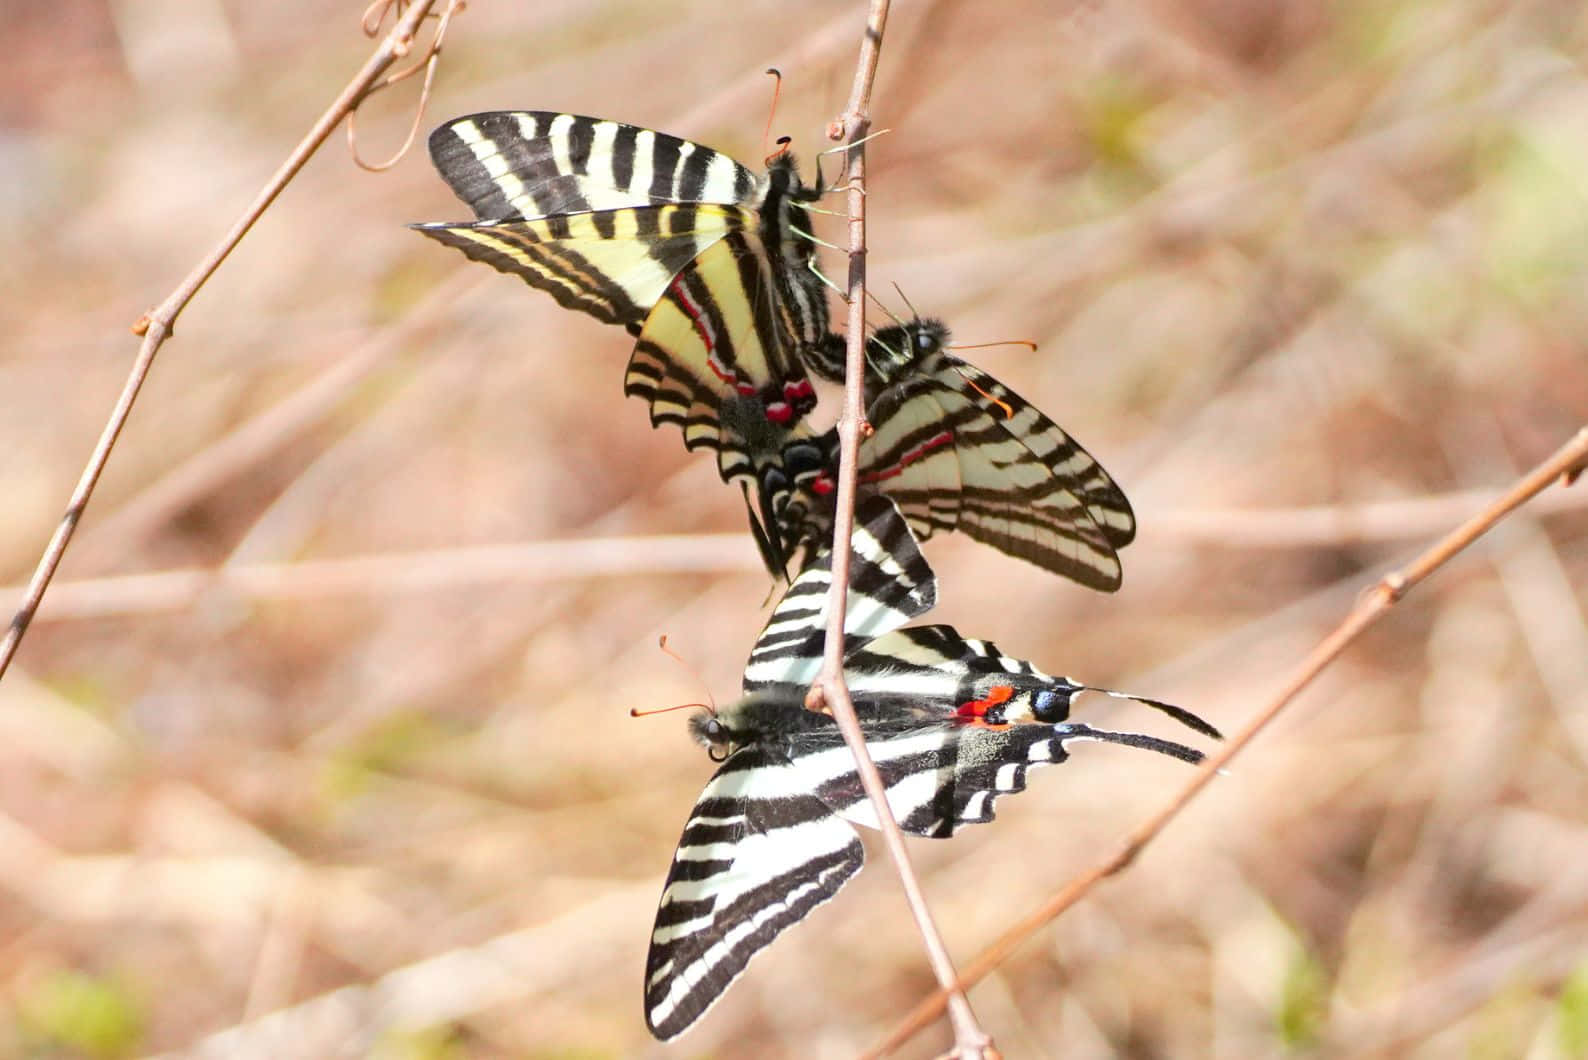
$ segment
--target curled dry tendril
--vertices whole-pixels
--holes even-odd
[[[451,0],[443,11],[425,17],[437,19],[435,32],[422,57],[408,67],[386,77],[368,89],[349,113],[347,126],[349,151],[355,164],[369,172],[379,172],[389,169],[404,157],[414,143],[427,106],[445,36],[453,17],[467,8],[465,0]],[[359,154],[357,123],[358,109],[371,95],[413,76],[422,70],[424,74],[423,84],[413,118],[403,142],[391,157],[380,163],[366,162]],[[388,13],[395,9],[399,18],[405,5],[404,0],[373,0],[362,15],[361,28],[366,35],[372,37],[378,33]],[[412,39],[398,42],[397,52],[405,56],[412,46]]]

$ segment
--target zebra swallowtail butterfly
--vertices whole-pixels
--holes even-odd
[[[721,764],[695,804],[673,859],[653,928],[644,988],[645,1017],[653,1034],[666,1041],[687,1029],[718,999],[758,951],[833,895],[862,867],[863,850],[852,825],[877,825],[848,750],[831,718],[803,709],[803,698],[821,663],[831,553],[816,559],[795,579],[763,630],[746,667],[743,699],[731,707],[692,719],[692,733]],[[1005,656],[990,642],[963,638],[947,625],[898,628],[935,604],[935,581],[898,512],[886,498],[862,501],[857,519],[846,625],[846,677],[869,749],[885,783],[891,808],[905,832],[946,838],[962,825],[990,821],[997,797],[1024,789],[1027,769],[1066,760],[1072,741],[1101,741],[1151,749],[1195,764],[1202,753],[1181,744],[1140,734],[1110,731],[1067,720],[1072,702],[1083,691],[1145,702],[1205,735],[1217,737],[1216,729],[1183,709],[1052,677],[1026,662]]]
[[[688,448],[712,447],[724,481],[756,482],[761,464],[774,461],[816,399],[800,358],[833,359],[815,349],[842,343],[830,334],[825,284],[818,274],[807,208],[822,192],[802,185],[793,157],[779,153],[760,176],[721,153],[687,140],[615,121],[552,112],[504,110],[458,118],[435,129],[428,142],[433,163],[452,189],[477,214],[475,222],[414,224],[418,231],[551,294],[561,305],[625,327],[638,338],[625,375],[625,393],[647,400],[653,425],[676,423]],[[770,497],[761,496],[758,535],[777,548]]]
[[[859,477],[861,489],[886,493],[900,508],[919,538],[957,529],[982,542],[1095,589],[1111,592],[1120,586],[1122,570],[1117,552],[1134,538],[1135,520],[1127,498],[1100,464],[1065,431],[1014,392],[946,350],[948,331],[939,321],[927,319],[879,330],[867,343],[866,406],[873,433],[861,443]],[[788,441],[781,464],[764,467],[763,493],[775,496],[784,553],[819,550],[830,539],[838,447],[836,431]]]

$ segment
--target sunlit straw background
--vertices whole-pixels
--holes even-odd
[[[355,169],[339,137],[317,156],[180,319],[19,660],[0,688],[0,1055],[105,1057],[196,1050],[211,1056],[848,1056],[878,1039],[931,984],[882,850],[854,885],[771,948],[687,1038],[656,1047],[640,1019],[641,971],[654,904],[680,827],[711,766],[677,714],[631,721],[627,710],[701,699],[707,689],[654,647],[663,631],[719,699],[731,698],[768,600],[735,492],[620,391],[628,339],[403,228],[465,215],[417,149],[384,175]],[[1037,341],[968,355],[1073,431],[1125,485],[1141,520],[1121,593],[1099,596],[961,539],[931,541],[945,621],[1055,672],[1180,703],[1234,729],[1370,583],[1588,420],[1588,17],[1582,4],[1257,0],[1075,4],[900,1],[885,41],[870,159],[871,278],[893,311],[942,315],[964,342]],[[1570,1057],[1588,1054],[1588,486],[1528,509],[1414,595],[1346,656],[1132,868],[1036,937],[971,999],[1008,1057]],[[137,347],[127,328],[208,250],[369,52],[355,3],[66,0],[7,10],[0,78],[0,499],[4,583],[21,585],[55,522]],[[860,3],[475,3],[455,22],[425,123],[491,108],[565,109],[646,124],[759,160],[773,64],[786,74],[774,127],[808,163],[847,94],[863,17]],[[1087,747],[953,842],[912,844],[952,951],[964,958],[1106,850],[1188,776],[1181,764],[1123,748]],[[368,104],[360,149],[376,160],[400,143],[416,93],[412,84]],[[1094,704],[1088,720],[1181,736],[1148,710]],[[906,1054],[934,1056],[949,1040],[938,1027]]]

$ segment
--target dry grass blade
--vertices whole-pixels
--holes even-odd
[[[181,312],[329,135],[354,110],[392,63],[406,54],[435,0],[415,0],[332,104],[326,110],[219,243],[159,305],[142,315],[132,330],[144,337],[127,379],[67,505],[66,511],[41,557],[18,608],[0,642],[0,679],[4,676],[66,550],[162,344],[170,337]]]
[[[1114,853],[1079,875],[1037,909],[1020,920],[965,967],[959,985],[967,988],[993,970],[1033,934],[1091,892],[1100,882],[1126,869],[1207,784],[1368,628],[1407,593],[1512,512],[1551,485],[1571,483],[1588,462],[1588,427],[1584,427],[1567,443],[1523,477],[1500,498],[1456,528],[1405,567],[1383,576],[1342,621],[1295,669],[1280,691],[1216,752],[1210,755],[1196,774],[1162,808],[1133,830]],[[919,1004],[883,1042],[865,1055],[874,1057],[887,1056],[937,1016],[948,1000],[941,991]]]

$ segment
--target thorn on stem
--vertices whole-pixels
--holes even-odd
[[[825,684],[824,679],[818,679],[810,688],[804,700],[805,709],[818,713],[831,715],[826,699]]]

